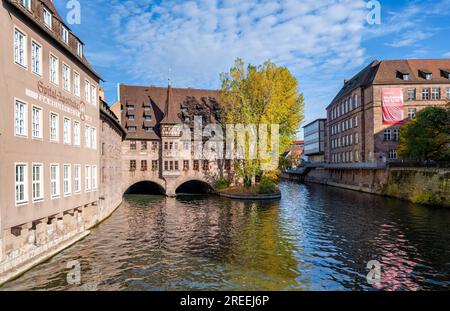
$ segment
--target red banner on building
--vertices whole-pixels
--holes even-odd
[[[402,88],[382,88],[382,103],[383,125],[389,125],[402,124],[404,120],[404,101],[403,92]]]

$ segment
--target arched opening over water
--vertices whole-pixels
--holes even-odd
[[[128,188],[124,195],[128,195],[130,194],[134,195],[165,195],[165,191],[163,187],[160,185],[154,182],[148,181],[143,181],[135,184]]]
[[[213,187],[206,182],[197,180],[192,180],[186,182],[182,184],[176,189],[176,193],[177,195],[182,194],[209,194],[214,193],[214,191]]]

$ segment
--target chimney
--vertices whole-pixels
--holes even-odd
[[[99,89],[99,95],[100,99],[106,102],[105,98],[104,89],[105,88],[101,87]]]

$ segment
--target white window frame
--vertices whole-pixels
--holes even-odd
[[[63,189],[64,197],[67,197],[71,196],[72,192],[72,185],[71,180],[72,176],[71,171],[71,165],[69,164],[63,164]]]
[[[74,86],[74,95],[78,97],[81,97],[81,92],[80,88],[81,78],[79,73],[74,70],[74,76],[73,80]]]
[[[77,194],[81,193],[81,166],[80,164],[76,164],[75,166],[74,164],[74,193]]]
[[[41,44],[39,44],[36,40],[32,39],[31,42],[31,69],[33,73],[39,76],[42,76],[43,69],[42,68],[42,54],[43,49]],[[39,52],[38,58],[36,63],[35,46],[38,48]]]
[[[97,166],[93,165],[92,167],[91,165],[91,174],[92,182],[91,180],[92,191],[97,191],[98,185],[98,177]]]
[[[69,65],[64,62],[63,61],[62,70],[62,77],[63,89],[68,92],[70,93],[71,91],[71,69]],[[65,70],[67,67],[67,71]]]
[[[91,91],[90,82],[87,80],[85,80],[85,91],[84,89],[85,97],[85,101],[88,103],[90,103],[91,97]]]
[[[52,13],[45,7],[43,7],[43,17],[45,26],[49,28],[50,29],[52,29]]]
[[[450,99],[450,87],[449,87],[446,89],[446,93],[447,99]]]
[[[14,167],[15,189],[15,205],[18,206],[24,205],[28,204],[28,163],[15,163]],[[17,170],[18,165],[19,166],[24,167],[23,172],[23,182],[22,180],[18,181]],[[18,187],[23,187],[23,197],[22,199],[18,198]]]
[[[63,117],[63,143],[66,145],[71,145],[71,119],[67,117]],[[66,122],[68,122],[68,126],[66,129]]]
[[[95,127],[91,127],[91,138],[90,145],[91,143],[91,148],[95,150],[97,149],[97,129]]]
[[[60,142],[59,141],[59,114],[52,111],[51,110],[49,117],[50,135],[50,141],[56,143]],[[52,135],[53,126],[52,125],[52,116],[55,116],[56,118],[56,126],[55,133],[56,137],[53,138]]]
[[[32,138],[35,139],[42,140],[43,138],[43,109],[37,105],[33,105],[32,108],[31,112],[32,112],[31,116],[32,126],[31,133],[32,131]],[[37,122],[38,122],[37,126],[37,131],[36,129],[35,130],[36,124],[35,111],[39,111],[39,114]],[[36,130],[38,133],[39,134],[36,134]]]
[[[74,145],[78,147],[82,146],[81,145],[81,126],[80,122],[76,121],[74,121],[73,131],[73,135]]]
[[[13,47],[14,63],[25,69],[27,69],[28,64],[27,61],[28,57],[27,48],[28,37],[26,33],[16,26],[14,26],[13,41]],[[16,38],[16,33],[18,33],[22,35],[23,41],[23,45],[22,47],[20,46],[18,41]],[[22,52],[22,57],[20,57],[20,56]]]
[[[95,85],[91,84],[91,93],[90,91],[91,99],[91,104],[94,106],[98,105],[97,104],[97,87]]]
[[[15,98],[15,105],[14,103],[15,115],[14,130],[15,136],[20,137],[24,137],[24,138],[28,137],[28,103],[19,99]],[[20,126],[18,127],[18,116],[17,105],[20,104],[24,106],[23,115],[23,127]],[[18,132],[18,128],[21,129],[23,128],[23,130]]]
[[[26,8],[31,11],[31,0],[21,0],[22,5]]]
[[[49,60],[49,78],[50,82],[56,85],[59,85],[59,58],[55,55],[52,53],[50,53]],[[55,61],[55,66],[54,71],[52,68],[52,57]]]
[[[77,41],[77,53],[82,59],[83,57],[83,44],[81,42]]]
[[[69,31],[65,26],[61,25],[61,37],[64,43],[68,45],[69,43]]]
[[[51,165],[50,163],[50,191],[51,197],[52,199],[56,199],[60,198],[60,165],[56,163],[52,163]],[[53,179],[52,168],[56,167],[56,172],[55,170],[56,175]],[[55,187],[56,193],[53,193],[53,183],[55,183]]]
[[[87,192],[91,192],[92,188],[91,182],[91,178],[92,174],[91,167],[90,165],[85,165],[85,191]]]
[[[89,125],[85,125],[85,136],[84,134],[85,139],[84,143],[86,148],[91,148],[91,134],[90,127]]]
[[[440,95],[441,89],[437,87],[433,87],[432,89],[431,87],[431,100],[440,100],[441,98],[441,93]]]
[[[32,197],[33,203],[40,202],[44,200],[44,167],[43,163],[32,163]],[[35,180],[35,167],[39,167],[40,170],[39,175],[40,179],[39,180]],[[39,187],[39,196],[35,196],[35,188],[37,184]]]

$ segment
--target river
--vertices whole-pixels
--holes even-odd
[[[397,200],[330,187],[284,181],[280,185],[283,197],[281,201],[261,203],[234,201],[213,196],[187,196],[176,198],[157,196],[126,196],[122,205],[111,217],[93,230],[90,236],[15,280],[4,285],[1,290],[307,290],[450,290],[450,210],[420,206]],[[369,285],[367,263],[374,260],[380,263],[381,280]]]

